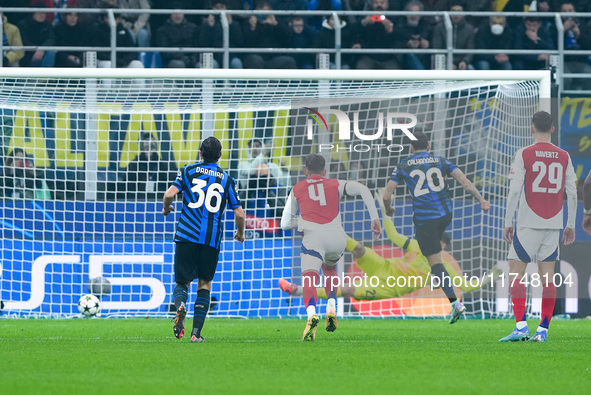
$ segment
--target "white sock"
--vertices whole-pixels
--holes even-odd
[[[537,328],[537,332],[546,332],[549,330],[546,328],[544,328],[540,326]]]
[[[308,318],[310,318],[315,315],[316,315],[316,306],[312,305],[309,305],[307,308],[307,312]]]
[[[524,328],[528,326],[527,323],[527,321],[520,321],[518,322],[517,322],[516,326],[518,330],[522,330]]]
[[[329,298],[327,302],[327,310],[331,308],[334,309],[336,309],[336,302],[335,298]]]

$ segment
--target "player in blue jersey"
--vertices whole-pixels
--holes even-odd
[[[416,231],[416,239],[423,255],[427,257],[431,270],[431,276],[439,278],[438,282],[452,304],[450,323],[455,323],[466,309],[464,305],[457,299],[453,289],[451,277],[442,263],[440,239],[443,233],[451,222],[453,209],[446,181],[446,177],[450,175],[460,183],[462,187],[478,200],[482,210],[486,211],[490,210],[490,203],[483,198],[471,181],[467,179],[463,172],[448,160],[440,156],[436,156],[429,153],[430,146],[427,136],[422,132],[413,132],[417,140],[411,141],[411,156],[402,160],[394,170],[384,192],[383,197],[386,215],[391,216],[395,213],[395,209],[392,205],[392,197],[398,184],[404,182],[409,190],[413,201],[413,220]]]
[[[174,238],[176,244],[175,259],[175,278],[176,286],[172,295],[177,311],[173,330],[176,337],[182,339],[185,329],[184,325],[189,286],[193,280],[198,279],[197,297],[194,306],[194,316],[191,342],[204,342],[201,332],[209,307],[211,284],[215,274],[220,250],[220,244],[223,232],[222,219],[226,204],[234,212],[237,229],[233,238],[242,243],[244,239],[245,216],[236,190],[234,181],[217,163],[221,155],[221,142],[214,137],[208,137],[201,143],[200,154],[202,161],[183,167],[178,173],[176,179],[164,195],[162,212],[165,216],[174,210],[172,203],[176,195],[183,192],[183,207]]]

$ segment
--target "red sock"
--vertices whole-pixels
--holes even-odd
[[[338,284],[338,280],[337,267],[336,265],[332,266],[326,265],[324,262],[322,265],[322,270],[325,277],[325,291],[328,299],[332,298],[336,298],[336,291],[337,289],[335,285]],[[334,284],[333,281],[333,277],[334,279]]]
[[[541,321],[540,326],[544,328],[548,329],[550,322],[552,318],[557,294],[555,285],[551,282],[543,286],[542,300],[542,304]]]
[[[319,273],[312,271],[308,271],[303,274],[303,296],[306,309],[310,305],[316,306],[317,292],[316,287],[319,283]]]
[[[526,291],[525,284],[521,283],[520,279],[516,279],[513,283],[510,290],[511,298],[513,306],[513,311],[515,316],[516,322],[525,321],[526,319],[525,315],[526,311]]]

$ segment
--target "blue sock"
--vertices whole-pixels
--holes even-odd
[[[186,304],[188,297],[188,289],[185,285],[181,285],[177,284],[173,292],[173,299],[176,309],[178,310],[182,303]]]
[[[197,298],[194,305],[194,314],[192,336],[194,333],[197,337],[201,337],[201,331],[203,327],[206,316],[209,309],[210,301],[210,291],[206,289],[199,289],[197,293]]]
[[[549,327],[549,322],[547,317],[544,317],[543,321],[540,323],[539,327],[546,329],[550,328]]]

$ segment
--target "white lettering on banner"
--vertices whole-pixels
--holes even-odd
[[[5,301],[5,310],[33,310],[41,306],[45,298],[45,285],[46,267],[50,264],[81,264],[81,255],[44,255],[35,259],[31,268],[31,295],[28,301]],[[101,301],[102,310],[116,309],[133,310],[144,310],[157,309],[164,303],[166,292],[163,283],[158,279],[150,277],[127,277],[105,277],[112,285],[131,286],[148,286],[151,290],[151,298],[146,301],[133,301],[117,302]],[[89,255],[89,278],[103,277],[103,264],[164,264],[164,255],[137,256],[129,255]]]
[[[251,217],[246,219],[246,226],[253,229],[266,229],[270,228],[269,220],[262,218]]]
[[[28,301],[5,301],[5,310],[32,310],[38,308],[42,304],[45,297],[45,270],[47,265],[64,263],[69,264],[79,264],[81,260],[80,255],[46,255],[36,258],[31,267],[31,295]]]
[[[102,310],[135,309],[147,310],[159,308],[163,304],[166,294],[165,287],[161,281],[157,279],[149,277],[104,277],[103,274],[103,265],[117,263],[163,264],[165,256],[161,255],[133,256],[127,255],[91,255],[89,258],[89,278],[102,277],[108,280],[113,285],[136,285],[149,287],[152,291],[152,295],[148,301],[132,301],[116,302],[102,301],[101,306]]]

